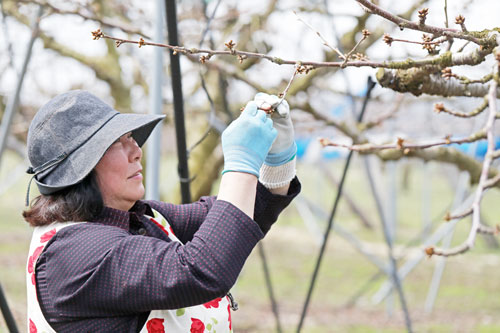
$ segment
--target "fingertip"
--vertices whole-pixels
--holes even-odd
[[[271,132],[275,139],[276,138],[278,134],[278,130],[277,132],[276,128],[273,127],[271,130]]]
[[[259,92],[255,95],[254,99],[265,100],[268,95],[268,94],[261,92]]]
[[[256,115],[257,111],[258,111],[257,106],[257,105],[254,101],[250,101],[246,104],[245,108],[242,113],[252,116]]]
[[[288,118],[289,114],[290,114],[290,110],[288,102],[285,100],[283,100],[277,109],[279,116],[283,118]]]
[[[274,95],[269,95],[268,100],[268,102],[272,105],[273,105],[277,104],[280,100],[280,98],[278,96]]]
[[[266,116],[268,116],[266,112],[260,109],[258,109],[256,113],[256,117],[263,121],[263,122],[267,122],[265,121],[269,118]]]

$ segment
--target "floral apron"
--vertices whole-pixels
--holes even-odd
[[[230,293],[229,295],[222,298],[218,298],[204,304],[173,310],[152,310],[140,332],[147,333],[177,332],[182,333],[186,332],[193,333],[215,333],[232,332]],[[65,223],[53,223],[49,225],[41,227],[35,227],[30,247],[27,268],[27,293],[28,315],[28,330],[31,333],[44,332],[55,332],[44,317],[37,299],[36,290],[35,269],[37,261],[45,246],[52,237],[60,230],[65,227],[84,222],[67,222]],[[174,235],[173,231],[167,220],[159,213],[153,210],[154,217],[146,216],[151,221],[157,225],[173,241],[180,242],[178,238]]]

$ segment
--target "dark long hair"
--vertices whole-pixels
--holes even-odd
[[[85,221],[91,221],[100,214],[104,206],[102,195],[97,182],[97,178],[94,171],[90,172],[81,182],[49,195],[40,195],[32,200],[29,208],[22,213],[25,220],[32,226],[42,226],[54,222]]]

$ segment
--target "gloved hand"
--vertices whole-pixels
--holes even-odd
[[[241,115],[226,128],[222,134],[222,146],[224,157],[224,169],[222,174],[229,171],[235,171],[249,173],[259,177],[259,171],[265,158],[268,154],[270,148],[277,135],[277,130],[273,128],[273,122],[264,111],[258,110],[255,102],[249,101]]]
[[[265,93],[257,93],[254,100],[258,108],[267,108],[271,107],[275,108],[277,106],[276,110],[272,113],[271,118],[273,121],[273,127],[277,130],[278,134],[265,160],[264,164],[271,166],[280,166],[292,160],[296,156],[297,148],[294,138],[294,131],[292,121],[290,115],[289,105],[285,99],[279,104],[281,99],[274,95],[270,95]]]

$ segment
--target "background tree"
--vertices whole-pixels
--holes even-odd
[[[449,250],[427,247],[427,254],[451,255],[465,252],[473,247],[477,233],[496,234],[499,227],[487,227],[481,220],[480,205],[487,189],[499,187],[500,174],[495,166],[498,154],[494,141],[498,76],[498,26],[469,1],[449,4],[444,0],[406,2],[388,1],[259,1],[250,3],[233,1],[190,1],[178,3],[179,28],[182,47],[174,49],[181,54],[188,134],[189,157],[193,199],[210,193],[218,178],[223,161],[219,145],[220,130],[238,115],[240,107],[258,91],[278,94],[284,92],[292,108],[298,137],[321,138],[322,145],[340,147],[341,154],[350,149],[360,154],[377,156],[382,162],[402,160],[434,161],[468,173],[475,195],[460,211],[443,213],[443,220],[456,222],[460,219],[472,216],[471,228],[466,240]],[[148,84],[151,80],[152,5],[137,1],[82,1],[2,0],[3,46],[0,64],[0,106],[3,111],[25,47],[38,7],[43,5],[39,37],[22,96],[20,110],[16,116],[9,147],[23,154],[17,143],[24,141],[30,120],[40,105],[51,96],[71,88],[89,89],[111,102],[120,111],[146,112],[147,108]],[[352,111],[360,108],[365,78],[373,75],[384,89],[377,88],[364,120],[358,123]],[[457,148],[457,144],[467,144],[488,141],[488,150],[482,161]],[[165,199],[179,201],[177,188],[169,184],[162,194]],[[172,124],[165,124],[165,151],[172,151]],[[166,114],[172,115],[168,77],[164,85]],[[494,13],[499,4],[489,1],[488,12]],[[175,167],[167,175],[170,184],[175,177]],[[343,112],[334,114],[332,108],[344,105]]]

